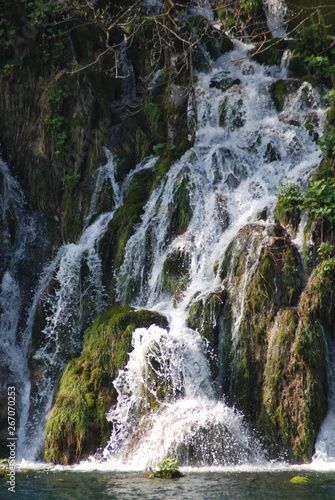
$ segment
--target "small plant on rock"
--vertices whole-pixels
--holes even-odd
[[[148,477],[152,479],[153,478],[171,479],[181,477],[184,475],[178,470],[179,464],[179,460],[175,458],[168,458],[158,463],[154,468],[153,468]]]
[[[303,201],[299,185],[293,184],[289,179],[286,184],[280,182],[276,192],[278,199],[275,211],[275,217],[281,224],[285,225],[290,224],[294,228],[298,226]]]
[[[330,243],[326,242],[322,242],[320,245],[320,246],[317,251],[320,257],[324,260],[330,258],[334,253],[334,248]]]

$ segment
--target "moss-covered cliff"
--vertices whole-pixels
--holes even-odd
[[[302,265],[298,254],[287,233],[278,226],[268,228],[258,225],[244,227],[227,250],[220,269],[220,276],[226,291],[194,302],[189,311],[189,324],[206,336],[214,350],[213,373],[218,375],[224,394],[242,411],[250,425],[258,431],[271,457],[281,457],[296,462],[305,462],[311,459],[317,434],[327,410],[327,388],[325,358],[325,339],[322,328],[332,332],[332,321],[333,301],[332,296],[333,262],[328,261],[320,265],[310,277],[306,289],[302,292]]]

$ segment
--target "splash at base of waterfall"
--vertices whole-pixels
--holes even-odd
[[[245,428],[242,415],[230,408],[223,402],[210,401],[203,398],[201,399],[192,399],[180,400],[142,418],[136,430],[124,444],[119,455],[119,459],[131,468],[142,469],[149,467],[167,457],[175,457],[179,459],[181,464],[187,466],[232,465],[264,462],[264,457],[258,442]],[[112,458],[107,448],[104,453],[106,459]]]
[[[215,400],[215,392],[212,387],[208,360],[205,355],[206,343],[198,333],[184,326],[175,317],[175,322],[169,332],[154,325],[148,328],[139,328],[133,332],[133,350],[126,368],[120,372],[114,384],[118,394],[118,405],[109,412],[108,419],[115,424],[110,440],[103,453],[104,459],[113,463],[117,460],[131,468],[147,468],[167,457],[177,457],[183,465],[228,465],[259,461],[264,459],[261,446],[255,437],[251,435],[243,422],[243,415],[228,406],[221,400]]]

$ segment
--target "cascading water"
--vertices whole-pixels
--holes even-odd
[[[311,122],[318,133],[322,132],[324,111],[319,96],[308,83],[296,83],[295,89],[286,100],[282,110],[278,112],[273,98],[276,81],[286,81],[290,86],[285,67],[263,67],[247,58],[249,47],[236,42],[236,49],[219,59],[208,74],[198,74],[198,130],[195,146],[171,167],[165,183],[155,190],[145,208],[141,223],[126,245],[126,255],[118,276],[117,292],[120,300],[126,303],[131,296],[133,305],[155,309],[170,319],[170,332],[155,327],[135,331],[129,363],[114,383],[118,393],[118,405],[109,412],[109,418],[114,424],[114,431],[104,453],[105,459],[117,459],[141,468],[168,455],[176,455],[185,463],[208,464],[237,463],[259,459],[262,455],[243,425],[241,416],[230,409],[212,387],[205,342],[198,333],[187,327],[187,310],[194,297],[214,291],[220,286],[213,270],[217,262],[221,260],[228,245],[244,225],[256,223],[265,227],[272,222],[276,187],[288,177],[305,186],[310,174],[320,161],[320,151],[304,125]],[[188,226],[173,233],[172,214],[176,193],[182,184],[188,202]],[[173,299],[165,280],[168,262],[178,259],[184,279]],[[161,400],[156,389],[150,389],[150,373],[153,368],[157,377],[166,379],[165,393],[173,395]],[[142,416],[148,390],[160,409],[151,414]],[[251,272],[258,258],[250,247],[250,259],[246,261],[247,272]],[[236,324],[243,307],[243,293],[241,289],[240,309],[236,310]],[[146,254],[148,237],[151,243],[149,261]]]
[[[22,422],[26,415],[26,405],[29,399],[30,384],[28,366],[28,351],[30,343],[30,338],[23,329],[22,321],[29,313],[30,303],[29,296],[29,286],[34,286],[35,280],[35,267],[32,263],[32,254],[40,242],[38,237],[37,222],[36,218],[28,213],[26,203],[20,186],[11,175],[7,166],[0,157],[0,197],[1,217],[0,221],[1,235],[1,260],[0,277],[1,281],[0,296],[0,336],[1,340],[0,351],[1,379],[1,389],[7,393],[7,386],[15,386],[17,411]]]
[[[111,410],[108,417],[114,424],[114,429],[109,442],[103,453],[105,460],[115,459],[137,469],[152,465],[168,456],[177,456],[185,465],[211,465],[245,463],[250,460],[254,462],[262,459],[262,452],[244,425],[242,415],[227,406],[222,400],[218,400],[212,385],[209,365],[206,355],[206,344],[197,332],[185,327],[183,319],[177,312],[171,320],[171,329],[167,331],[154,325],[147,329],[136,329],[133,335],[133,350],[125,370],[121,371],[114,384],[119,395],[117,407]],[[159,409],[146,415],[148,402],[154,400]]]
[[[287,6],[285,0],[263,0],[264,9],[266,13],[267,20],[267,24],[271,32],[274,37],[284,37],[286,33],[286,28],[285,24],[287,12]]]
[[[328,335],[324,334],[326,349],[327,374],[328,388],[328,413],[321,427],[315,446],[315,453],[313,459],[314,462],[335,462],[335,347],[333,339]]]
[[[196,145],[171,167],[162,195],[157,190],[149,201],[141,224],[126,246],[126,257],[121,269],[118,290],[119,298],[125,300],[127,293],[126,280],[137,281],[143,274],[143,268],[139,264],[140,259],[144,260],[146,234],[151,230],[153,262],[148,282],[141,285],[139,296],[135,300],[136,305],[151,307],[163,298],[160,281],[165,258],[178,248],[190,255],[190,286],[187,292],[186,303],[196,290],[213,289],[213,266],[216,259],[221,257],[227,245],[245,224],[257,221],[265,208],[271,212],[275,199],[275,190],[279,183],[289,177],[303,184],[320,159],[320,151],[303,125],[313,123],[317,132],[322,132],[322,113],[318,95],[309,84],[304,83],[288,99],[283,111],[277,112],[273,99],[273,83],[285,77],[285,70],[264,68],[247,60],[248,46],[239,45],[238,49],[221,58],[214,66],[211,73],[199,76],[198,129]],[[186,231],[169,242],[169,215],[178,183],[183,176],[187,178],[192,218]]]
[[[34,354],[33,361],[40,369],[41,373],[35,384],[34,393],[27,388],[25,394],[18,437],[19,456],[31,460],[36,459],[42,450],[44,441],[43,426],[51,407],[55,382],[68,361],[81,351],[83,330],[106,308],[106,296],[102,282],[102,267],[99,251],[99,243],[116,211],[123,201],[122,186],[118,185],[115,179],[115,159],[106,149],[107,163],[99,168],[95,174],[95,186],[91,198],[90,209],[86,218],[86,226],[82,235],[77,243],[65,244],[61,246],[53,260],[46,266],[37,284],[24,331],[24,338],[30,340],[38,308],[44,310],[45,318],[45,325],[41,333],[42,337],[41,344]],[[106,183],[113,194],[113,211],[97,214],[99,196],[102,190],[106,188]],[[145,168],[152,168],[157,159],[149,159],[138,165],[124,180],[125,187],[134,174]],[[29,380],[28,371],[24,380]]]
[[[98,169],[95,189],[92,195],[90,210],[87,220],[93,221],[84,231],[77,244],[72,243],[61,246],[56,256],[43,272],[36,290],[26,328],[25,337],[31,338],[34,319],[38,305],[44,309],[46,316],[41,345],[33,356],[34,362],[40,364],[43,374],[36,383],[36,390],[26,401],[27,406],[23,412],[18,438],[19,452],[25,459],[35,459],[43,445],[43,423],[51,407],[55,382],[70,357],[80,352],[82,330],[96,317],[102,313],[105,301],[104,289],[102,283],[102,269],[98,248],[99,242],[122,199],[121,191],[114,178],[115,170],[115,162],[112,155],[106,150],[107,164]],[[100,214],[94,219],[98,194],[106,180],[113,188],[114,206],[111,212]]]

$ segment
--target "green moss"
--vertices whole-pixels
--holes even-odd
[[[228,381],[227,370],[227,364],[223,366],[223,385],[229,389],[233,403],[242,410],[251,424],[261,431],[260,416],[263,404],[262,394],[267,353],[269,332],[274,325],[275,317],[281,307],[296,304],[301,292],[301,283],[299,269],[299,255],[279,225],[277,225],[266,231],[259,226],[250,226],[243,229],[227,251],[221,267],[221,277],[225,277],[225,284],[230,290],[230,300],[226,312],[225,336],[232,341],[232,319],[238,320],[238,331],[234,330],[233,367]],[[274,371],[278,375],[281,369],[280,362]],[[266,234],[271,235],[270,241],[266,238]],[[245,298],[241,304],[241,293]],[[239,305],[233,304],[236,299]]]
[[[296,303],[301,289],[301,280],[299,272],[300,263],[299,258],[297,254],[292,247],[288,247],[283,250],[282,259],[283,257],[283,266],[282,270],[283,274],[284,294],[283,293],[284,298],[283,303],[286,305],[291,305]]]
[[[74,116],[72,123],[72,127],[77,128],[83,127],[87,123],[88,117],[84,112],[79,112],[78,114]]]
[[[226,30],[228,31],[234,27],[235,25],[235,20],[234,16],[230,10],[225,8],[221,8],[218,12],[218,17],[220,21],[224,24]]]
[[[227,278],[230,267],[231,257],[232,259],[233,242],[228,246],[223,259],[220,269],[219,274],[221,281],[222,281]]]
[[[95,451],[97,447],[106,445],[111,429],[110,424],[106,421],[105,414],[116,400],[115,390],[112,386],[112,381],[117,375],[119,370],[124,368],[128,360],[128,355],[131,350],[131,340],[133,331],[138,327],[148,327],[154,323],[163,327],[167,327],[167,320],[159,314],[148,311],[136,311],[128,307],[115,307],[97,319],[93,325],[85,332],[82,354],[70,362],[59,380],[57,386],[54,405],[46,426],[45,459],[57,463],[67,464],[76,461],[82,456]]]
[[[124,204],[131,206],[131,205],[135,205],[144,204],[147,200],[150,194],[153,184],[155,177],[155,173],[150,169],[146,169],[134,174],[129,183],[124,186]]]
[[[282,80],[280,80],[275,83],[274,90],[274,98],[276,106],[278,111],[282,111],[284,107],[285,97],[286,99],[287,93],[287,86],[286,81]]]
[[[306,462],[310,461],[314,451],[314,446],[319,429],[327,411],[325,356],[325,348],[323,336],[318,324],[313,321],[300,310],[293,308],[281,309],[276,319],[276,323],[271,335],[271,342],[268,350],[263,391],[263,404],[261,414],[261,424],[266,443],[274,456],[282,455],[291,461],[300,462]]]
[[[157,187],[162,178],[167,174],[173,161],[170,153],[159,158],[154,168],[154,169],[156,176],[156,181],[153,187]]]
[[[292,436],[298,429],[289,429],[289,415],[287,409],[279,402],[283,396],[283,377],[288,378],[287,371],[287,365],[290,358],[289,353],[298,323],[298,316],[297,309],[289,309],[282,310],[277,320],[275,330],[269,348],[265,370],[265,378],[263,392],[263,403],[261,413],[261,419],[263,430],[263,434],[272,454],[275,456],[288,454],[289,458],[296,458],[292,449]],[[292,383],[291,379],[286,383]]]
[[[335,305],[333,296],[333,292],[335,285],[335,258],[329,258],[320,263],[311,275],[305,291],[301,299],[301,307],[304,314],[314,322],[320,320],[325,327],[331,332],[331,333],[335,341]]]
[[[102,255],[103,269],[103,277],[110,293],[110,296],[113,300],[115,291],[114,289],[115,281],[114,272],[121,266],[125,253],[126,243],[134,231],[135,225],[140,222],[143,206],[143,202],[136,205],[124,205],[117,209],[112,220],[109,224],[108,228],[100,243],[100,250]]]

